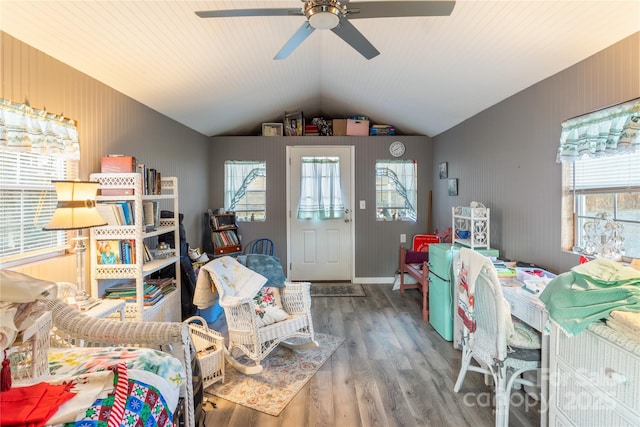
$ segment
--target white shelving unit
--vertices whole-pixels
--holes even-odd
[[[490,249],[490,209],[483,206],[478,206],[466,207],[460,206],[452,208],[452,228],[453,234],[452,238],[453,242],[473,249],[483,248]],[[470,235],[466,238],[462,238],[458,235],[460,230],[468,230]]]
[[[100,281],[110,279],[133,279],[136,283],[136,303],[126,303],[125,320],[134,321],[181,321],[180,285],[179,220],[178,190],[177,177],[161,177],[161,195],[143,195],[142,175],[138,173],[95,173],[90,175],[90,181],[100,182],[100,190],[119,190],[127,195],[97,195],[97,202],[133,201],[133,225],[95,227],[91,229],[91,297],[100,298],[104,292],[104,287]],[[176,277],[174,279],[176,289],[151,306],[144,306],[144,278],[172,264],[175,266]],[[135,262],[130,264],[98,264],[97,240],[123,240],[125,239],[133,240],[135,244]],[[144,262],[144,242],[150,249],[156,245],[157,237],[167,233],[174,233],[175,247],[171,256]],[[161,218],[159,226],[153,231],[145,231],[143,208],[142,204],[146,201],[157,201],[160,209],[171,210],[174,214],[174,218]]]

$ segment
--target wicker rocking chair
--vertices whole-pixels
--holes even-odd
[[[280,344],[288,348],[299,350],[315,348],[319,345],[315,340],[311,312],[310,282],[286,282],[284,287],[280,288],[280,293],[283,309],[288,315],[287,319],[268,325],[259,327],[258,317],[252,297],[231,304],[225,303],[221,294],[220,303],[224,310],[229,332],[228,350],[225,355],[227,360],[234,368],[243,373],[249,375],[261,373],[263,369],[261,361]],[[239,360],[243,354],[255,364],[248,365]]]

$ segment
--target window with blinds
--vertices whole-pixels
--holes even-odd
[[[640,150],[633,153],[597,158],[587,158],[573,162],[568,167],[568,192],[566,196],[574,198],[575,213],[574,230],[574,244],[578,247],[584,247],[587,224],[603,214],[622,225],[623,229],[625,256],[633,258],[640,257]]]
[[[50,181],[72,179],[78,178],[77,161],[63,159],[58,156],[14,151],[0,151],[0,203],[2,207],[0,211],[0,263],[5,265],[19,262],[27,258],[62,252],[68,245],[67,233],[63,231],[44,231],[43,228],[51,219],[57,203],[55,190]]]

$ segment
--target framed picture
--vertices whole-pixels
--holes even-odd
[[[458,178],[448,179],[448,195],[451,196],[457,196],[458,194]]]
[[[283,136],[283,124],[281,123],[262,123],[262,136]]]
[[[447,162],[443,162],[439,164],[439,178],[442,179],[446,179],[448,176],[448,164]]]
[[[284,120],[284,132],[285,136],[303,136],[304,124],[304,120],[303,113],[300,111],[287,113],[285,111]]]

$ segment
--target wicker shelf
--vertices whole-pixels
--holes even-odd
[[[162,194],[144,195],[142,188],[142,176],[138,173],[95,173],[90,176],[91,181],[100,182],[100,190],[122,190],[123,195],[97,196],[97,202],[131,202],[133,221],[133,225],[109,226],[91,228],[91,297],[99,298],[104,293],[100,281],[111,279],[130,279],[136,282],[136,303],[126,303],[125,319],[135,321],[181,321],[180,302],[180,259],[179,246],[172,248],[169,256],[144,262],[144,246],[155,247],[158,236],[169,233],[174,233],[174,242],[179,242],[178,195],[177,177],[163,177],[161,182]],[[177,289],[165,295],[157,302],[149,307],[144,305],[144,282],[146,277],[173,264],[177,273],[174,279]],[[133,253],[130,263],[99,264],[96,241],[121,241],[126,240],[134,242]],[[173,218],[161,218],[157,227],[150,231],[145,231],[144,223],[143,202],[158,201],[159,207],[174,212]]]

